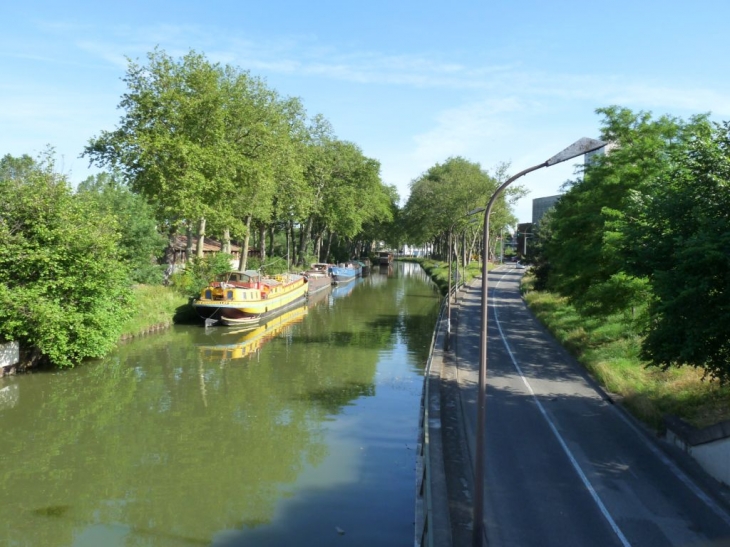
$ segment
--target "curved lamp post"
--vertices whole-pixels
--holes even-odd
[[[477,407],[478,407],[476,439],[475,484],[473,508],[473,532],[472,543],[474,547],[481,547],[484,535],[483,516],[484,496],[485,424],[487,357],[488,284],[489,221],[490,214],[495,201],[510,184],[519,178],[538,169],[551,166],[602,148],[606,143],[596,139],[582,138],[554,156],[544,162],[526,169],[511,177],[499,186],[490,199],[485,210],[483,240],[482,288],[481,295],[481,328]]]
[[[450,348],[451,330],[451,292],[452,270],[452,235],[453,223],[449,230],[448,241],[448,250],[449,254],[448,261],[448,273],[449,279],[448,279],[447,302],[447,331],[444,348],[447,352]]]

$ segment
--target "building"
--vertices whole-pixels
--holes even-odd
[[[533,199],[532,218],[532,224],[536,226],[548,210],[555,206],[562,195],[551,196]],[[603,155],[607,153],[612,149],[616,147],[614,143],[610,143],[605,146],[595,151],[584,154],[584,165],[590,164],[595,156],[599,155]]]
[[[547,211],[554,207],[562,195],[555,195],[551,196],[533,199],[532,212],[532,224],[535,225],[539,224],[540,219],[544,216]]]

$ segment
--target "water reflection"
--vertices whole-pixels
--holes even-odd
[[[419,372],[426,358],[439,298],[428,281],[409,266],[382,284],[374,276],[351,285],[348,298],[323,296],[250,332],[182,326],[123,346],[109,358],[64,372],[17,377],[4,384],[0,417],[3,439],[0,455],[0,514],[12,517],[0,519],[0,544],[59,546],[111,545],[144,546],[239,544],[325,544],[342,539],[334,531],[336,525],[347,531],[348,545],[397,545],[412,539],[413,448],[421,383]]]
[[[331,298],[332,300],[346,297],[352,294],[354,290],[357,285],[362,284],[364,278],[357,278],[354,280],[344,284],[334,285],[331,291]]]
[[[275,337],[287,327],[303,320],[309,309],[305,301],[299,307],[285,312],[256,327],[240,328],[229,328],[223,327],[209,328],[205,331],[208,338],[205,342],[195,344],[199,347],[201,358],[205,361],[213,361],[224,364],[233,360],[242,359],[257,351],[268,341]]]

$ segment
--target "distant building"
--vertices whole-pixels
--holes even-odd
[[[604,146],[597,150],[584,154],[584,165],[588,165],[596,155],[605,155],[618,146],[615,142],[609,142]]]
[[[546,212],[555,206],[562,195],[551,196],[533,199],[532,218],[532,224],[537,225]],[[584,154],[584,165],[588,165],[596,155],[604,155],[617,146],[613,143],[608,143],[607,145],[595,151]]]
[[[540,219],[544,216],[547,211],[554,207],[562,195],[555,195],[553,196],[545,197],[533,199],[532,214],[532,224],[535,225],[539,224]]]

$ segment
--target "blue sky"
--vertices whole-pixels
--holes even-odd
[[[0,10],[0,155],[39,154],[48,144],[55,148],[60,168],[75,184],[97,171],[79,156],[89,138],[117,126],[127,57],[140,61],[156,46],[177,57],[194,48],[212,60],[250,70],[283,95],[300,97],[310,115],[321,113],[333,124],[337,137],[357,143],[366,155],[381,161],[383,182],[396,185],[405,200],[411,182],[433,165],[460,155],[490,171],[507,161],[512,173],[543,161],[581,137],[598,137],[600,120],[594,109],[613,104],[682,117],[709,112],[715,120],[730,120],[730,62],[727,25],[730,20],[730,4],[727,0],[590,2],[566,0],[400,1],[212,1],[38,2],[4,2]],[[531,199],[556,194],[563,182],[573,176],[573,162],[534,172],[521,180],[530,192],[514,209],[520,222],[531,220]]]

